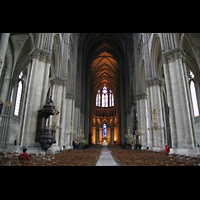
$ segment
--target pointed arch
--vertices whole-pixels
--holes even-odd
[[[70,60],[68,60],[67,67],[67,93],[70,94],[71,94],[72,90],[72,73],[71,64]]]
[[[145,83],[146,78],[145,69],[145,64],[143,59],[141,64],[140,71],[140,88],[141,92],[140,90],[141,93],[146,93],[146,81]]]
[[[52,62],[53,68],[52,66],[53,77],[59,76],[58,75],[59,65],[60,59],[61,61],[60,56],[61,44],[59,35],[56,34],[54,37],[53,41],[52,56]]]
[[[152,72],[152,76],[155,77],[161,78],[161,71],[160,66],[162,62],[161,46],[161,42],[160,38],[158,34],[155,34],[153,38],[152,44],[151,47],[151,56],[150,54],[151,62],[150,60],[151,64]]]

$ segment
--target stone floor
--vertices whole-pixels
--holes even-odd
[[[114,159],[112,155],[111,156],[111,151],[109,150],[107,146],[103,146],[102,149],[101,154],[97,162],[96,166],[117,166],[117,164]]]

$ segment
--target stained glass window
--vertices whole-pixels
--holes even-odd
[[[112,104],[112,94],[110,92],[109,97],[109,105],[111,108]]]
[[[103,124],[103,137],[107,137],[107,128],[106,124]]]
[[[105,99],[105,107],[108,107],[108,94],[106,94],[104,95]]]
[[[19,116],[19,112],[21,99],[22,93],[22,83],[23,73],[22,71],[19,75],[19,80],[17,92],[16,101],[15,105],[14,114],[15,116]]]
[[[108,90],[107,87],[103,87],[102,92],[100,91],[102,90],[98,90],[98,93],[96,95],[96,106],[101,107],[109,107],[107,106],[111,107],[114,106],[114,95],[112,94],[112,90]]]
[[[194,116],[197,117],[199,116],[199,112],[197,100],[196,91],[194,81],[192,80],[190,84],[190,88],[192,100],[193,106]]]
[[[198,117],[199,115],[199,111],[197,98],[195,84],[193,80],[195,76],[193,72],[190,70],[189,80],[191,80],[190,83],[190,89],[192,101],[194,114],[194,117]]]
[[[102,107],[108,107],[108,92],[107,87],[103,87],[102,94]]]
[[[96,96],[96,106],[98,106],[98,93]]]
[[[96,96],[96,106],[100,107],[100,90],[98,90],[98,92]]]
[[[104,93],[102,96],[102,107],[104,107]]]
[[[100,89],[98,92],[98,105],[100,108],[100,102],[101,98],[100,93]]]
[[[112,93],[112,106],[114,106],[114,97]]]
[[[114,106],[114,97],[112,93],[112,90],[110,90],[109,99],[109,105],[110,107]]]

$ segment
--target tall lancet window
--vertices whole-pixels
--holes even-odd
[[[105,137],[106,139],[107,135],[107,128],[106,124],[103,124],[103,137]]]
[[[21,99],[22,93],[22,88],[23,84],[22,86],[23,74],[23,70],[19,75],[19,80],[18,84],[17,93],[15,105],[14,114],[15,116],[19,116],[20,106]]]
[[[190,82],[190,89],[192,101],[194,114],[194,117],[198,117],[199,115],[199,111],[197,98],[195,84],[193,80],[195,76],[193,72],[190,70],[190,74],[189,78]]]
[[[112,90],[110,90],[109,99],[110,103],[109,101],[109,105],[110,107],[114,106],[114,97],[112,93]]]
[[[98,90],[98,92],[96,96],[96,106],[100,107],[100,98],[101,100],[100,95],[100,90]]]
[[[102,94],[102,107],[108,107],[108,92],[107,87],[103,87]]]

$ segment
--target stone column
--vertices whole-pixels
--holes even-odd
[[[57,146],[57,148],[60,144],[59,140],[60,142],[61,123],[60,123],[62,119],[62,112],[63,112],[61,108],[62,108],[62,80],[59,80],[57,94],[55,90],[53,91],[55,91],[54,95],[55,95],[54,98],[55,99],[56,97],[55,96],[57,96],[57,101],[57,105],[54,106],[57,106],[57,109],[60,113],[56,116],[56,120],[58,128],[57,127],[56,132],[55,139],[56,137],[56,142],[55,146]],[[54,86],[57,87],[57,84]]]
[[[103,128],[99,128],[99,136],[100,144],[102,141]]]
[[[92,144],[95,144],[96,140],[96,127],[93,127],[92,134],[93,134],[92,137],[92,141],[91,139]]]
[[[66,118],[65,116],[66,121],[65,122],[66,138],[65,142],[67,146],[70,146],[70,135],[67,135],[68,132],[69,134],[70,128],[71,119],[72,103],[72,94],[68,93],[65,95],[66,101]],[[84,134],[84,129],[83,132]]]
[[[66,122],[66,101],[65,97],[66,89],[66,85],[65,81],[66,82],[65,80],[63,86],[62,91],[62,100],[60,114],[61,120],[60,127],[61,125],[60,129],[61,127],[60,132],[60,139],[59,143],[61,147],[66,145],[65,143],[66,127],[65,128]]]
[[[147,135],[147,120],[148,122],[147,117],[147,94],[143,93],[139,94],[137,94],[137,100],[138,110],[137,108],[138,112],[138,119],[140,120],[141,126],[141,130],[144,135],[141,135],[140,138],[140,142],[142,146],[142,147],[146,147],[148,143],[148,141],[147,141],[149,137]]]
[[[50,66],[52,55],[50,54],[45,54],[43,55],[44,63],[46,60],[45,66],[45,70],[43,82],[42,94],[41,99],[41,107],[45,105],[46,101],[45,103],[46,100],[48,89],[49,76]]]
[[[111,142],[111,128],[107,128],[107,141],[110,142]]]
[[[39,50],[35,50],[30,56],[30,66],[29,75],[27,83],[27,93],[25,101],[26,103],[24,110],[24,119],[22,132],[20,140],[20,146],[28,146],[29,135],[29,131],[30,127],[32,110],[33,104],[33,100],[36,98],[33,98],[34,94],[34,82],[35,82],[34,78],[36,75],[36,69],[35,69],[38,64],[40,55],[40,51]]]
[[[0,43],[0,78],[1,76],[1,75],[4,64],[5,57],[7,49],[8,42],[10,34],[11,33],[2,33]]]
[[[96,128],[96,144],[100,143],[99,142],[99,129]]]
[[[111,127],[110,136],[110,144],[113,144],[113,131]]]
[[[147,87],[150,87],[149,92],[150,97],[149,108],[149,116],[151,116],[150,123],[149,122],[150,127],[147,128],[151,128],[153,125],[154,119],[153,110],[154,106],[155,106],[157,114],[156,115],[156,120],[160,128],[157,130],[150,130],[150,134],[153,133],[153,146],[156,147],[160,148],[164,147],[164,133],[163,126],[164,128],[163,119],[163,115],[161,101],[161,80],[156,77],[155,77],[151,80],[147,80]]]
[[[45,63],[43,59],[42,51],[40,49],[36,49],[32,54],[32,63],[28,84],[29,84],[27,89],[28,89],[26,100],[25,113],[24,117],[25,121],[23,128],[21,145],[23,146],[27,146],[29,145],[33,146],[35,143],[35,139],[37,123],[38,110],[41,109],[41,99],[43,87],[41,87],[41,83],[43,83],[45,70]],[[39,56],[42,55],[41,57]]]
[[[118,137],[119,133],[119,125],[116,125],[114,128],[114,141],[118,142],[119,144],[120,142],[120,138]]]
[[[174,109],[174,105],[172,95],[172,88],[170,79],[171,79],[169,71],[169,66],[167,56],[163,56],[162,59],[164,71],[165,81],[167,93],[167,100],[169,108],[169,114],[170,124],[170,128],[172,144],[172,148],[177,148],[177,136],[175,120]]]
[[[153,133],[152,129],[148,129],[152,127],[153,123],[153,119],[151,107],[151,102],[153,101],[150,90],[153,88],[151,87],[147,87],[147,100],[148,98],[147,105],[147,109],[148,107],[147,114],[148,112],[147,117],[147,146],[151,148],[151,146],[152,148],[154,144],[153,143]]]
[[[168,52],[163,55],[167,58],[168,65],[165,65],[165,69],[167,66],[169,73],[169,79],[166,79],[166,82],[171,81],[169,82],[171,83],[166,83],[167,91],[171,90],[172,103],[170,100],[169,102],[170,110],[170,122],[172,122],[171,117],[174,113],[174,124],[171,125],[172,133],[172,146],[174,143],[173,144],[174,136],[174,132],[176,132],[177,138],[177,147],[179,148],[194,147],[194,131],[192,128],[192,123],[190,111],[189,112],[190,103],[188,95],[187,88],[188,81],[186,81],[187,74],[183,64],[183,58],[185,55],[182,51],[178,49],[174,49],[174,50]],[[169,88],[169,84],[170,84],[171,88]]]

